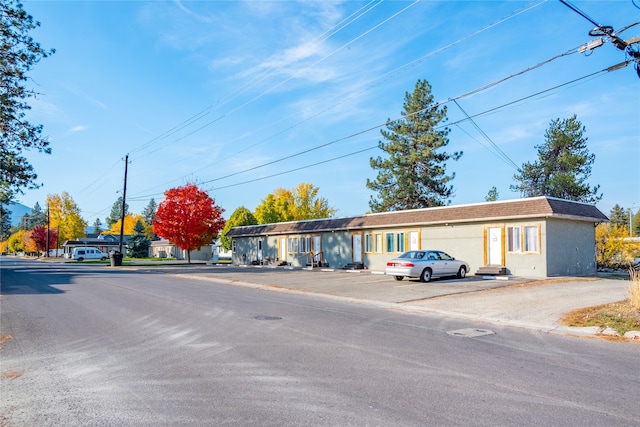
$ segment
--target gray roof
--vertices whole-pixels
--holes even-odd
[[[342,218],[333,218],[235,227],[226,234],[230,237],[243,237],[280,234],[315,233],[320,232],[369,229],[404,226],[413,226],[434,225],[447,223],[482,222],[501,220],[550,217],[592,222],[605,222],[609,220],[597,207],[588,204],[543,196],[506,201],[501,201],[455,206],[449,206],[373,214]]]

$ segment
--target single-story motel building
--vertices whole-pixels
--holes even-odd
[[[515,276],[537,278],[561,276],[583,276],[596,274],[595,226],[608,221],[607,217],[593,205],[543,196],[522,199],[371,214],[344,218],[335,218],[235,227],[226,235],[232,238],[232,262],[237,265],[265,264],[298,267],[317,266],[333,268],[364,268],[380,271],[384,270],[387,261],[409,250],[437,249],[468,262],[472,272],[495,271]]]

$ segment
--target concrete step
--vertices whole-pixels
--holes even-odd
[[[490,266],[485,266],[481,267],[476,271],[475,275],[485,276],[486,275],[495,275],[493,276],[507,275],[507,270],[505,266],[497,265],[488,265]]]

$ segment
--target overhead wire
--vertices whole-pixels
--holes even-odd
[[[157,141],[165,139],[203,118],[211,112],[227,104],[240,95],[272,75],[295,62],[297,60],[293,59],[275,68],[271,68],[264,71],[257,77],[242,85],[220,100],[215,104],[207,107],[167,131],[136,148],[129,152],[134,153],[142,151]],[[316,46],[358,20],[383,2],[372,0],[371,1],[314,39],[311,45]],[[175,143],[207,127],[225,117],[227,112],[186,135],[171,142]],[[157,151],[157,149],[147,154],[147,155]]]
[[[479,126],[476,122],[462,107],[457,100],[453,100],[453,101],[467,118],[481,135],[488,141],[493,148],[492,152],[499,158],[512,167],[516,170],[520,169],[515,163]]]
[[[201,184],[206,184],[254,170],[286,160],[315,150],[371,131],[386,126],[390,123],[414,115],[422,113],[430,109],[437,108],[441,105],[459,98],[457,97],[430,106],[397,119],[386,122],[329,142],[295,154],[278,159],[241,171],[211,180],[201,182]],[[599,75],[604,73],[618,70],[618,67],[612,66],[554,86],[500,105],[464,118],[454,122],[441,125],[434,129],[440,129],[447,126],[453,126],[471,119],[485,115],[552,91]],[[242,182],[227,186],[215,187],[211,189],[223,189],[229,187],[258,181],[291,172],[300,170],[343,158],[352,155],[358,154],[364,151],[370,150],[378,147],[378,145],[330,159],[303,167],[299,167],[271,175]],[[130,200],[143,200],[149,197],[155,197],[164,193],[155,193],[135,197]]]
[[[364,84],[364,88],[346,97],[342,97],[339,101],[299,121],[294,124],[271,135],[233,154],[227,155],[230,157],[236,156],[294,128],[344,103],[353,98],[358,96],[403,71],[413,67],[431,57],[467,40],[504,22],[541,5],[549,0],[544,1],[531,4],[515,11],[491,23],[486,26],[426,54],[419,58],[409,62],[386,73],[379,77]],[[578,47],[573,49],[515,74],[508,76],[501,80],[486,85],[487,89],[503,81],[532,70],[561,57],[578,51]],[[167,184],[182,180],[193,174],[206,169],[214,163],[200,167],[200,168],[188,174],[164,183]],[[176,142],[185,138],[204,128],[213,122],[207,124],[174,141]],[[473,93],[462,95],[456,99],[473,94]],[[476,89],[476,91],[484,90],[485,87]],[[262,127],[266,129],[270,124]],[[219,121],[220,117],[213,121]],[[277,121],[282,121],[282,118]]]

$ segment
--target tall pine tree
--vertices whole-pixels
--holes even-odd
[[[446,175],[446,160],[458,160],[463,152],[448,153],[442,150],[449,144],[448,135],[450,131],[447,127],[436,128],[441,122],[446,121],[446,107],[439,108],[439,104],[434,102],[430,84],[425,80],[418,80],[413,92],[405,94],[404,108],[402,112],[403,119],[387,122],[386,130],[382,130],[381,134],[385,141],[379,141],[379,148],[386,153],[385,157],[370,158],[370,166],[379,172],[375,180],[367,180],[366,186],[377,194],[370,198],[369,206],[373,212],[391,211],[448,205],[453,194],[453,186],[449,184],[456,174]]]
[[[547,196],[588,203],[595,203],[602,199],[602,194],[598,194],[599,185],[591,188],[586,181],[591,173],[591,168],[596,156],[588,151],[587,144],[587,139],[584,135],[585,128],[574,114],[570,119],[554,119],[545,133],[545,143],[536,147],[538,154],[538,160],[532,163],[524,163],[522,167],[514,177],[517,184],[510,187],[514,191],[519,191],[524,197]]]

